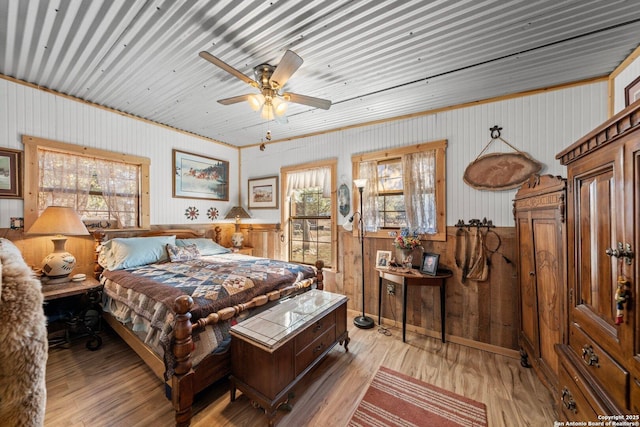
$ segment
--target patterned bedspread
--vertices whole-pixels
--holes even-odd
[[[173,310],[174,299],[181,295],[190,295],[195,303],[191,312],[193,320],[205,316],[210,313],[246,301],[275,289],[306,279],[314,279],[315,271],[312,267],[275,260],[235,254],[224,255],[208,256],[184,262],[171,262],[154,264],[123,270],[103,272],[103,276],[124,288],[131,289],[165,305],[169,310]]]
[[[207,316],[212,312],[250,300],[254,297],[299,282],[306,282],[309,286],[315,279],[315,270],[311,267],[286,262],[235,254],[226,254],[204,257],[184,262],[152,264],[124,270],[103,272],[104,296],[103,309],[131,329],[150,348],[165,360],[167,378],[172,375],[173,357],[169,350],[173,335],[174,299],[181,295],[190,295],[193,299],[192,320]],[[203,331],[194,332],[193,340],[197,344],[191,359],[195,365],[210,352],[222,351],[228,342],[230,322],[226,320],[209,326]]]

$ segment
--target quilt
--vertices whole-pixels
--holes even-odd
[[[104,286],[103,301],[103,310],[111,314],[121,322],[131,328],[146,345],[165,360],[167,378],[172,375],[173,359],[170,349],[174,316],[173,305],[176,298],[181,295],[190,295],[194,302],[191,313],[194,320],[224,308],[248,301],[256,296],[297,283],[314,283],[316,273],[313,267],[269,259],[235,254],[224,254],[202,257],[188,261],[159,263],[115,271],[102,271],[102,282]],[[223,351],[229,340],[229,320],[208,326],[204,331],[194,331],[193,339],[197,344],[192,357],[194,365],[211,352]]]

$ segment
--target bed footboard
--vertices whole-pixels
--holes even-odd
[[[174,333],[175,340],[172,350],[175,357],[174,374],[171,379],[172,393],[171,397],[175,412],[176,426],[181,427],[189,426],[192,415],[192,407],[195,393],[201,391],[201,387],[197,386],[191,356],[194,346],[192,335],[193,330],[233,318],[242,312],[251,308],[258,307],[292,294],[302,289],[310,287],[311,283],[307,281],[294,284],[281,289],[272,291],[266,294],[257,296],[245,303],[228,307],[211,314],[192,323],[190,310],[193,306],[193,300],[190,296],[184,295],[177,298],[174,304],[174,310],[176,314]],[[317,289],[323,290],[323,273],[324,263],[319,260],[316,264],[316,283]]]

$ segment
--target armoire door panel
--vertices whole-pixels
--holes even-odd
[[[544,219],[533,220],[533,231],[535,251],[535,267],[537,282],[545,285],[537,287],[538,295],[538,313],[540,329],[546,332],[539,336],[540,341],[539,345],[541,357],[549,366],[552,372],[559,372],[558,359],[554,348],[555,344],[562,342],[561,309],[563,302],[560,286],[564,286],[564,279],[558,276],[564,267],[564,247],[561,240],[562,234],[558,228],[557,221]]]
[[[518,228],[520,246],[519,247],[520,272],[519,276],[521,295],[521,333],[530,348],[524,349],[527,351],[532,351],[536,354],[529,354],[529,357],[536,358],[539,356],[539,348],[537,340],[538,333],[537,318],[537,300],[535,270],[533,258],[532,233],[529,218],[518,218],[519,227]]]
[[[612,152],[609,160],[593,168],[587,163],[576,171],[572,180],[576,198],[574,202],[576,215],[574,219],[577,272],[574,305],[570,314],[571,319],[591,334],[593,339],[602,343],[618,358],[622,357],[624,344],[621,340],[620,328],[615,324],[616,312],[615,291],[616,293],[619,259],[607,255],[607,249],[615,248],[623,233],[620,219],[622,210],[619,180],[622,173],[622,162],[619,153]]]

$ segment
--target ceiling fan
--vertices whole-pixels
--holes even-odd
[[[278,65],[274,66],[265,63],[254,67],[255,80],[247,76],[218,58],[205,51],[198,53],[203,58],[253,87],[260,90],[260,94],[247,94],[218,100],[220,104],[227,105],[247,101],[254,111],[261,111],[262,118],[266,120],[275,120],[282,123],[286,123],[287,102],[291,102],[327,110],[331,107],[331,101],[319,98],[288,92],[280,92],[288,80],[303,63],[303,59],[291,50],[287,50]]]

